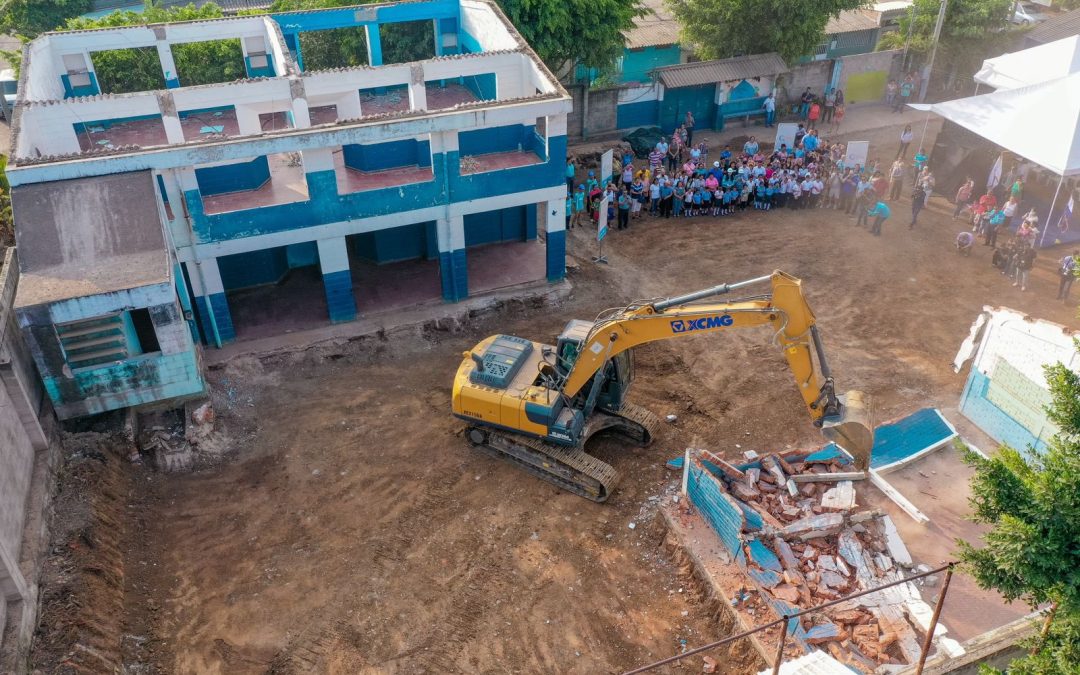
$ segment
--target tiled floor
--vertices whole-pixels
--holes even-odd
[[[375,189],[429,181],[433,180],[433,173],[430,167],[410,166],[367,172],[345,167],[341,150],[334,152],[334,159],[338,193],[345,194]]]
[[[107,127],[91,123],[88,131],[79,135],[80,149],[85,152],[97,148],[109,148],[127,145],[150,147],[166,145],[167,141],[164,125],[160,119],[149,119],[116,123]],[[195,114],[180,119],[185,141],[195,141],[210,138],[239,136],[239,130],[235,111],[230,110]],[[283,112],[260,115],[262,131],[270,131],[291,128],[287,115]]]
[[[329,324],[322,280],[318,266],[292,270],[284,280],[278,284],[229,293],[228,300],[238,340],[256,339]],[[367,314],[394,310],[426,302],[441,302],[441,284],[438,260],[409,261],[379,265],[351,258],[353,286],[359,313]],[[532,241],[488,245],[469,249],[467,255],[470,295],[540,279],[546,275],[546,252],[544,242]]]
[[[279,204],[306,201],[309,197],[303,166],[292,166],[288,155],[278,154],[269,156],[271,179],[258,189],[202,197],[206,214],[214,214]]]
[[[362,91],[360,95],[361,112],[363,116],[406,111],[410,109],[407,88],[392,88],[381,94],[377,94],[372,91]],[[426,85],[427,110],[437,110],[452,107],[460,103],[472,102],[479,100],[470,90],[463,86],[455,83],[449,83],[444,87],[430,84]]]
[[[543,163],[541,158],[531,151],[510,151],[478,155],[464,156],[460,158],[460,175],[466,175]]]

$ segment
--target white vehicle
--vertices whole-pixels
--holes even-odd
[[[1,108],[5,119],[9,118],[15,105],[18,81],[13,69],[5,69],[0,72],[0,94],[4,99],[4,104]]]
[[[1012,23],[1020,25],[1032,25],[1043,22],[1048,18],[1045,14],[1041,13],[1038,5],[1028,2],[1023,3],[1017,3],[1015,11],[1010,19]]]

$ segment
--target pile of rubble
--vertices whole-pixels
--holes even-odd
[[[914,564],[890,517],[877,510],[859,510],[854,483],[867,477],[864,472],[853,471],[850,458],[833,447],[816,453],[796,452],[759,456],[753,452],[746,453],[747,463],[737,466],[704,451],[695,451],[689,474],[691,499],[718,533],[744,574],[745,586],[736,593],[733,605],[752,616],[751,623],[761,623],[763,605],[778,617],[790,614],[905,578]],[[911,580],[825,609],[792,622],[791,641],[807,652],[822,648],[840,662],[866,673],[897,671],[918,660],[923,637],[929,628],[932,611]],[[952,654],[964,653],[956,642],[944,637],[945,628],[938,624],[937,645]]]

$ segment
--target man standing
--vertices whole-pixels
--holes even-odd
[[[801,96],[800,101],[800,116],[805,120],[808,116],[811,104],[814,98],[810,87],[807,87]]]
[[[768,128],[773,126],[775,115],[775,92],[770,92],[763,103],[763,107],[765,111],[766,119],[765,126]]]
[[[912,219],[909,225],[909,230],[914,228],[917,223],[918,216],[924,206],[925,195],[921,185],[916,185],[912,195]]]
[[[567,191],[572,194],[574,190],[574,182],[576,171],[576,165],[572,157],[567,159],[566,174],[565,172],[566,179]]]
[[[1069,293],[1072,285],[1076,277],[1076,268],[1078,259],[1080,259],[1080,250],[1074,250],[1071,255],[1067,255],[1062,258],[1059,263],[1059,271],[1060,281],[1057,299],[1067,302]]]
[[[890,217],[891,212],[887,204],[883,201],[878,201],[874,208],[867,212],[867,216],[874,216],[875,219],[870,231],[874,236],[880,236],[882,224]]]
[[[914,90],[914,83],[911,75],[905,76],[905,78],[899,89],[899,96],[893,110],[893,112],[903,113],[904,108],[909,102]]]
[[[1014,287],[1019,285],[1021,292],[1026,291],[1026,286],[1029,280],[1030,269],[1032,269],[1036,255],[1035,248],[1031,245],[1024,245],[1018,256],[1016,266],[1016,280],[1013,285]]]
[[[905,170],[905,166],[904,162],[901,158],[897,158],[894,162],[890,170],[890,190],[889,201],[895,201],[902,195],[903,178]]]
[[[617,230],[624,230],[628,228],[631,203],[631,199],[625,187],[620,193],[618,197],[618,213]]]
[[[832,121],[835,110],[837,95],[835,89],[831,88],[826,92],[824,99],[823,123],[828,123]]]
[[[692,145],[693,132],[695,124],[695,120],[692,111],[688,110],[685,117],[684,124],[686,131],[686,143],[688,147]]]

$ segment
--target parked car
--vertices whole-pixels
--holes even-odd
[[[1014,13],[1010,19],[1012,23],[1020,25],[1032,25],[1045,21],[1048,17],[1040,11],[1040,6],[1029,2],[1018,3]]]

